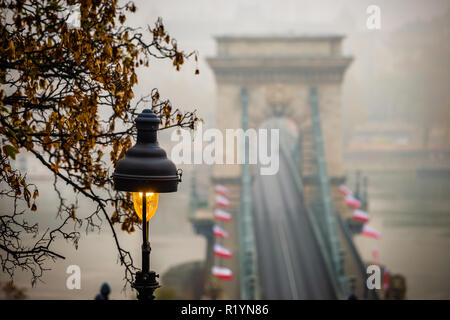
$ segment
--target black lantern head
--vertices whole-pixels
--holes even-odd
[[[126,156],[117,163],[113,176],[115,187],[118,191],[139,192],[148,192],[161,193],[176,192],[178,183],[180,179],[177,169],[173,162],[168,159],[165,151],[159,147],[157,140],[157,131],[161,120],[150,109],[146,109],[135,119],[137,130],[137,143],[126,152]]]

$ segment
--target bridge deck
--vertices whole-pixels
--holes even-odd
[[[284,159],[280,156],[280,169],[277,175],[269,176],[256,176],[253,185],[253,199],[256,238],[258,254],[259,274],[261,285],[261,295],[263,299],[336,299],[331,282],[303,204],[296,192],[295,186]]]

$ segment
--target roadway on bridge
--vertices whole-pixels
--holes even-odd
[[[265,176],[256,175],[252,186],[256,241],[258,254],[259,276],[261,287],[261,295],[263,299],[336,299],[332,285],[307,215],[302,203],[296,192],[293,179],[289,172],[286,160],[280,151],[280,166],[278,174]]]

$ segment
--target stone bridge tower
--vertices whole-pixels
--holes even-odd
[[[352,59],[342,55],[341,46],[343,37],[338,35],[305,36],[227,36],[217,37],[217,56],[207,59],[217,80],[217,106],[215,127],[225,133],[225,129],[241,128],[242,105],[240,100],[242,88],[246,88],[249,96],[248,111],[249,128],[257,129],[267,119],[277,116],[289,118],[296,122],[301,136],[301,155],[300,159],[306,202],[317,187],[314,165],[310,165],[314,144],[311,115],[308,99],[310,88],[317,88],[327,167],[335,209],[343,212],[342,198],[338,194],[338,185],[344,181],[341,128],[341,85],[344,74]],[[241,165],[215,165],[213,169],[213,183],[219,183],[228,186],[231,192],[230,198],[232,206],[231,211],[235,214],[239,209]],[[239,286],[235,287],[231,284],[225,288],[231,298],[238,298]],[[237,241],[226,244],[236,252],[238,248]],[[232,263],[233,270],[238,274],[239,263]],[[233,228],[237,236],[237,225]]]

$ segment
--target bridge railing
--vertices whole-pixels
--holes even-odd
[[[336,212],[338,223],[338,232],[341,242],[341,247],[347,254],[345,258],[348,261],[344,261],[344,270],[348,276],[352,275],[354,278],[354,292],[357,297],[362,297],[365,299],[370,299],[379,300],[379,293],[375,290],[368,290],[366,283],[368,276],[366,271],[366,267],[353,240],[351,231],[348,226],[342,218],[339,212]]]

